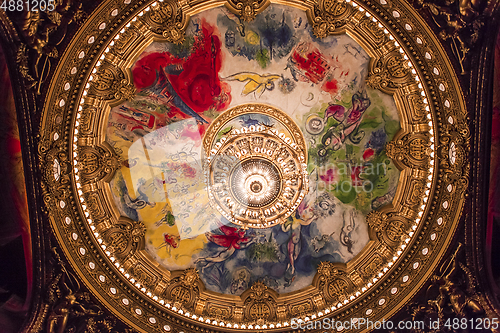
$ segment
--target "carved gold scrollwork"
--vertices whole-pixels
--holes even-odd
[[[144,236],[146,229],[142,222],[138,222],[122,217],[118,222],[103,232],[103,236],[109,245],[107,246],[107,250],[115,255],[116,257],[124,260],[134,255],[136,251],[144,247]]]
[[[115,171],[120,167],[120,157],[116,154],[114,150],[107,142],[103,142],[100,146],[79,146],[78,163],[78,167],[81,174],[82,183],[86,183],[91,181],[96,182],[102,180],[108,182],[113,178]]]
[[[261,12],[270,4],[270,0],[227,0],[226,7],[237,15],[243,20],[248,22],[254,20],[257,14]]]
[[[318,266],[317,273],[313,280],[313,285],[322,292],[324,298],[327,304],[337,304],[338,302],[342,302],[347,299],[349,292],[353,290],[354,286],[351,280],[343,270],[339,269],[338,265],[336,265],[330,262],[321,262]]]
[[[106,101],[113,102],[123,100],[131,100],[135,95],[136,90],[134,85],[124,71],[108,62],[104,61],[95,75],[89,90],[89,96],[95,96]]]
[[[225,307],[212,304],[211,303],[208,307],[207,314],[213,317],[218,319],[227,320],[231,318],[232,311],[231,307]]]
[[[255,322],[260,325],[264,324],[266,321],[270,321],[276,319],[276,299],[278,295],[275,291],[270,289],[260,281],[256,282],[247,290],[241,295],[245,305],[244,310],[244,316],[248,321]]]
[[[129,29],[125,30],[125,32],[121,34],[119,39],[115,40],[115,43],[111,49],[111,53],[118,55],[122,55],[126,53],[128,49],[130,49],[135,40],[139,37],[139,32],[135,29],[130,28],[132,29]]]
[[[403,218],[391,213],[386,214],[386,213],[378,211],[372,211],[367,215],[366,219],[369,226],[377,235],[380,240],[389,245],[392,246],[399,244],[402,240],[403,236],[408,227],[408,222],[403,219]]]
[[[324,296],[323,298],[322,294],[318,293],[312,297],[313,304],[315,305],[316,309],[321,309],[325,308],[326,304],[325,303]]]
[[[393,159],[394,163],[402,168],[402,164],[410,168],[415,168],[423,170],[427,169],[430,151],[430,142],[426,134],[419,133],[417,134],[408,134],[394,141],[392,141],[386,144],[386,150],[387,156]]]
[[[406,224],[400,219],[396,219],[389,221],[386,226],[385,230],[384,230],[388,240],[394,243],[395,244],[397,244],[402,241],[402,238],[405,234],[406,228]]]
[[[88,192],[84,193],[85,200],[87,204],[87,206],[91,213],[93,220],[97,220],[105,218],[106,214],[106,212],[102,204],[104,201],[99,192],[95,192],[91,191],[92,192]]]
[[[381,58],[376,61],[372,62],[370,73],[367,78],[367,85],[375,89],[378,89],[387,93],[392,94],[399,88],[407,84],[407,79],[410,72],[400,53],[393,51],[386,54]]]
[[[72,167],[66,148],[63,141],[60,140],[53,143],[49,150],[41,153],[41,165],[43,172],[42,184],[42,189],[44,192],[44,199],[47,203],[51,200],[56,199],[60,200],[66,198],[70,192],[70,175]]]
[[[289,313],[293,316],[303,315],[307,313],[313,311],[314,307],[311,300],[306,300],[290,305],[289,308]]]
[[[83,107],[80,120],[80,125],[79,130],[82,135],[92,135],[94,132],[94,125],[96,121],[96,118],[97,108],[93,106],[85,105]]]
[[[136,281],[142,285],[151,287],[156,285],[156,284],[159,279],[158,277],[151,272],[148,268],[141,264],[140,264],[133,266],[134,277],[135,276],[136,277]]]
[[[407,94],[406,99],[408,102],[411,116],[411,120],[414,122],[420,122],[425,119],[424,118],[426,114],[426,110],[425,109],[426,105],[423,103],[423,99],[421,95],[414,93],[409,93],[411,94]]]
[[[185,37],[185,29],[187,25],[187,18],[182,9],[176,1],[165,1],[161,2],[156,2],[151,8],[151,10],[145,13],[142,19],[149,27],[151,31],[163,37],[169,42],[179,44],[183,42]]]
[[[449,124],[443,125],[443,132],[439,140],[441,144],[438,150],[438,155],[442,157],[441,164],[445,172],[445,177],[450,180],[459,180],[461,184],[460,190],[462,191],[466,189],[468,184],[468,178],[463,176],[469,173],[468,172],[470,165],[467,160],[468,140],[468,130],[463,133],[459,133],[453,130],[453,126]]]
[[[171,280],[164,294],[166,298],[188,309],[194,308],[197,298],[200,294],[200,292],[203,288],[197,269],[191,268],[182,272],[182,275],[176,277]]]
[[[361,275],[365,278],[369,278],[379,271],[380,267],[384,264],[384,261],[381,256],[376,253],[375,253],[367,264],[363,267],[360,270]]]
[[[367,18],[360,22],[360,26],[363,27],[371,33],[371,39],[372,37],[374,43],[378,45],[380,45],[387,41],[388,39],[383,30],[378,26],[377,22],[373,22],[373,21]]]
[[[425,185],[424,180],[420,179],[412,179],[408,187],[409,187],[407,194],[407,196],[405,202],[408,206],[414,208],[419,205],[419,204],[424,193]]]
[[[350,16],[354,13],[353,8],[344,0],[323,0],[314,5],[313,9],[308,11],[308,15],[312,24],[314,34],[319,38],[323,38],[330,34],[339,34],[345,32],[345,26],[349,21]]]

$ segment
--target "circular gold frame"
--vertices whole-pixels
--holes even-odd
[[[226,296],[206,291],[195,269],[169,272],[155,265],[144,251],[144,225],[121,217],[111,203],[108,183],[120,162],[118,156],[104,141],[104,129],[109,108],[134,95],[130,69],[135,58],[153,41],[180,42],[190,16],[215,6],[223,5],[249,21],[268,5],[269,1],[232,0],[226,1],[108,1],[103,2],[75,35],[60,62],[49,88],[43,114],[39,151],[43,178],[42,187],[52,227],[58,241],[78,276],[106,308],[132,327],[142,332],[164,332],[172,326],[177,330],[200,328],[210,330],[240,331],[289,329],[292,317],[307,321],[329,317],[336,322],[365,317],[373,321],[388,318],[406,304],[428,278],[447,249],[455,232],[463,206],[469,170],[466,158],[469,150],[469,130],[465,121],[466,113],[462,92],[450,62],[435,36],[416,12],[403,1],[381,0],[377,2],[344,0],[318,1],[275,1],[305,10],[317,37],[347,33],[363,46],[371,58],[368,84],[394,96],[400,115],[402,129],[387,147],[387,153],[401,170],[400,182],[393,204],[368,214],[370,241],[363,251],[347,264],[321,263],[311,286],[290,295],[280,295],[258,282],[240,296]],[[110,245],[112,241],[120,242],[121,251]]]
[[[205,168],[207,175],[207,188],[211,205],[231,222],[241,226],[245,229],[249,227],[256,228],[268,228],[285,222],[287,217],[296,209],[308,191],[307,156],[307,148],[304,137],[300,129],[288,115],[277,108],[261,104],[243,104],[232,108],[224,112],[211,123],[203,139],[203,143],[207,160]],[[281,185],[290,181],[289,191],[283,190],[282,185],[276,198],[269,204],[259,208],[245,207],[243,212],[238,213],[238,209],[231,207],[223,202],[224,198],[218,196],[214,189],[220,187],[214,184],[214,163],[217,157],[230,155],[242,164],[248,159],[258,158],[266,160],[277,168],[282,158],[281,149],[286,150],[286,159],[280,163],[284,166],[287,161],[292,161],[295,169],[289,171],[285,168],[278,171]],[[274,119],[286,129],[286,134],[274,128],[268,128],[264,125],[252,126],[248,128],[234,129],[223,137],[217,142],[216,138],[221,129],[232,119],[244,114],[258,114],[265,115]],[[239,149],[234,143],[240,140],[243,136],[248,137],[258,137],[264,141],[273,143],[276,148],[262,151],[257,147],[258,151],[251,150],[247,151]],[[233,206],[244,206],[235,202],[237,198],[229,204]],[[227,173],[229,179],[231,171],[218,170],[223,174]],[[229,185],[228,191],[235,197],[233,190]],[[248,143],[249,147],[253,146],[250,140],[243,139]],[[295,185],[291,183],[293,178]]]

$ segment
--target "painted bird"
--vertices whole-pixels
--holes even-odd
[[[234,81],[247,82],[241,94],[245,96],[253,92],[256,96],[258,95],[259,97],[267,90],[271,91],[275,88],[274,81],[283,77],[281,75],[271,74],[260,75],[255,73],[249,72],[242,72],[231,75],[225,78],[225,80]]]

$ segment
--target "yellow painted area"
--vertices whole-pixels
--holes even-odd
[[[247,31],[245,37],[245,42],[252,45],[258,45],[260,42],[260,38],[258,34],[250,30],[251,31]]]
[[[167,143],[161,147],[147,147],[147,142],[143,137],[133,143],[122,139],[113,132],[107,137],[116,142],[115,146],[124,160],[128,160],[130,167],[122,166],[120,170],[132,201],[136,200],[139,195],[138,186],[150,202],[156,203],[136,210],[140,221],[144,223],[146,230],[146,240],[149,249],[154,251],[165,265],[187,266],[191,264],[193,255],[200,252],[207,242],[205,233],[209,231],[210,220],[205,217],[210,216],[211,210],[205,188],[201,166],[196,162],[184,160],[174,161],[168,154],[168,149],[172,149],[177,142],[172,142],[172,148]],[[182,172],[183,162],[196,170],[196,176],[192,178],[185,177]],[[175,221],[173,226],[160,222],[169,212],[174,216]],[[166,162],[170,162],[172,168],[180,167],[175,171],[169,171],[164,174],[165,170],[161,165]],[[165,234],[169,234],[178,247],[174,247],[170,244],[165,245]],[[113,185],[112,190],[115,196],[122,197],[119,188]],[[184,187],[188,188],[184,193],[178,190]],[[175,178],[175,182],[169,183],[169,178]]]

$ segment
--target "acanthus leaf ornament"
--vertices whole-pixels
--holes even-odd
[[[388,216],[384,213],[377,211],[372,211],[367,215],[366,219],[370,228],[377,232],[381,231],[385,226],[387,221]]]

